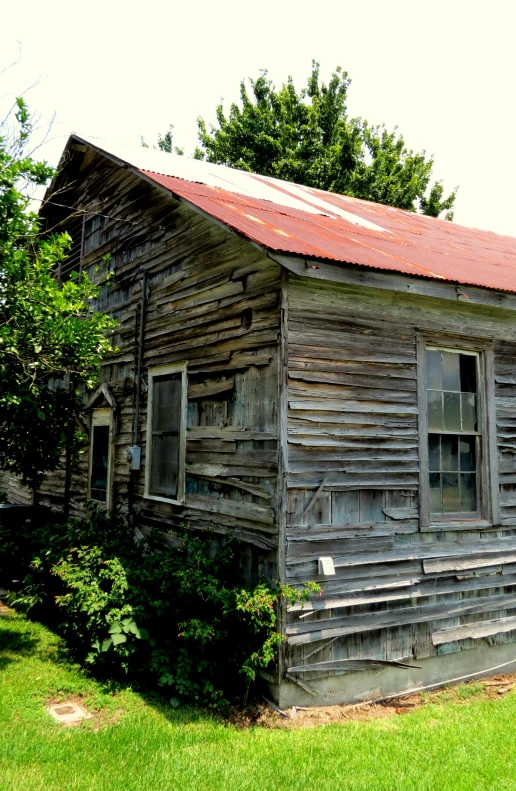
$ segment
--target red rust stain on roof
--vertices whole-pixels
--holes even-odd
[[[307,211],[281,204],[281,195],[290,195],[288,183],[254,176],[278,191],[278,203],[195,182],[142,170],[143,174],[155,182],[266,249],[280,253],[354,264],[379,269],[507,291],[516,292],[516,239],[462,226],[387,206],[305,187],[293,194],[296,200],[307,203]],[[339,211],[353,215],[357,222],[366,221],[363,226],[338,215]],[[317,205],[322,199],[330,211]],[[373,223],[378,228],[368,227],[366,223]],[[331,207],[337,212],[331,215]]]

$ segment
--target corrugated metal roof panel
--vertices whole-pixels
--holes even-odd
[[[83,140],[110,157],[122,160],[150,179],[263,247],[275,252],[321,258],[454,282],[516,292],[516,239],[466,227],[387,206],[310,188],[213,164],[143,148],[133,149],[123,146],[105,146],[102,141]]]

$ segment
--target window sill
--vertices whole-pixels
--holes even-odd
[[[433,522],[425,526],[421,526],[420,531],[425,532],[459,531],[464,530],[479,530],[490,529],[494,527],[492,521],[475,518],[469,519],[462,518],[457,520],[445,520]]]
[[[184,505],[184,496],[180,499],[176,499],[155,495],[144,493],[144,499],[171,504],[172,505]]]

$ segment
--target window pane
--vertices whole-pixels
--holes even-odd
[[[444,429],[448,431],[461,431],[460,408],[460,394],[453,392],[444,392]]]
[[[180,440],[181,408],[182,372],[152,378],[152,426],[149,439],[151,443],[150,476],[149,492],[155,495],[176,498],[178,493],[179,452]]]
[[[477,511],[476,479],[476,474],[461,474],[461,506],[460,510],[464,512],[472,512]]]
[[[440,515],[478,512],[479,507],[477,491],[479,479],[478,458],[483,435],[479,434],[482,426],[477,394],[478,382],[478,355],[461,352],[426,349],[426,360],[428,439],[428,464],[430,511],[435,516]]]
[[[426,364],[427,388],[429,389],[442,390],[441,364],[441,355],[440,351],[427,349],[426,354]]]
[[[477,431],[477,419],[476,396],[472,393],[461,393],[462,419],[462,431]]]
[[[150,489],[152,494],[167,496],[173,498],[177,496],[178,486],[179,446],[178,438],[161,434],[152,436],[151,484]]]
[[[431,430],[442,429],[443,427],[442,392],[441,391],[428,390],[427,393],[428,417],[428,429]]]
[[[91,451],[92,455],[91,470],[90,491],[91,498],[98,501],[103,502],[107,502],[108,465],[109,451],[109,426],[105,425],[97,425],[93,427]]]
[[[178,433],[179,429],[180,419],[181,379],[181,373],[180,373],[153,378],[152,427],[153,432],[173,432]]]
[[[436,514],[442,514],[441,481],[441,473],[431,472],[430,475],[430,487],[429,492],[430,512]]]
[[[448,513],[458,512],[461,510],[459,492],[459,475],[456,473],[447,472],[442,474],[442,490],[443,512]]]
[[[441,439],[442,465],[441,469],[444,471],[458,471],[459,467],[458,458],[458,436],[453,436],[443,435]]]
[[[476,453],[475,451],[476,441],[475,437],[461,437],[460,442],[460,471],[465,472],[476,471],[476,458],[475,460]]]
[[[434,471],[440,471],[441,467],[440,458],[440,436],[431,434],[429,437],[429,470]]]
[[[460,390],[460,355],[455,353],[445,352],[441,352],[442,358],[442,372],[443,390],[447,390],[459,392]]]
[[[466,355],[460,354],[460,378],[461,384],[460,388],[462,392],[475,393],[476,391],[476,363],[477,357],[472,355]]]

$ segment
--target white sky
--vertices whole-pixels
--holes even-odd
[[[435,155],[434,176],[442,178],[447,191],[459,184],[455,222],[516,236],[516,158],[514,151],[516,59],[514,39],[516,3],[505,0],[434,0],[424,3],[413,0],[310,0],[261,0],[251,3],[226,0],[180,3],[176,1],[90,0],[84,4],[54,0],[0,0],[0,70],[18,57],[18,41],[23,53],[17,66],[0,75],[0,118],[13,97],[41,78],[26,97],[45,122],[56,111],[57,121],[42,154],[55,165],[70,131],[136,145],[142,134],[151,143],[174,122],[177,142],[191,152],[196,144],[196,117],[201,114],[208,122],[215,119],[215,108],[221,98],[228,104],[237,99],[241,77],[256,77],[263,67],[278,86],[291,74],[298,89],[306,82],[313,58],[319,60],[325,81],[338,64],[353,78],[348,103],[349,113],[392,128],[397,124],[409,147]]]

